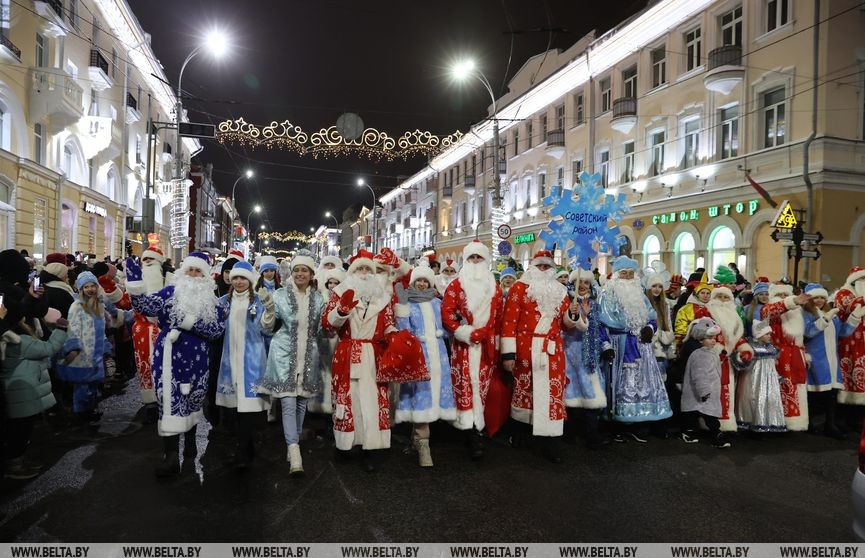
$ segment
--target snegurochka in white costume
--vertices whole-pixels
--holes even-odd
[[[163,438],[163,461],[155,470],[157,476],[167,476],[179,473],[179,434],[185,433],[184,457],[194,457],[196,453],[195,432],[196,426],[203,417],[202,407],[206,397],[208,370],[208,341],[219,337],[224,333],[226,316],[219,306],[214,292],[215,284],[209,273],[210,263],[207,254],[194,252],[185,258],[170,285],[153,294],[144,294],[141,267],[131,257],[126,260],[127,287],[135,310],[144,315],[158,318],[159,331],[153,356],[153,372],[159,409],[158,432]]]
[[[308,401],[323,392],[319,351],[319,339],[322,328],[322,318],[325,302],[320,292],[312,287],[314,260],[308,251],[300,249],[291,262],[291,280],[275,292],[274,299],[276,318],[281,324],[272,339],[268,355],[266,372],[261,385],[261,391],[281,400],[282,422],[287,449],[287,459],[290,463],[290,474],[296,475],[304,472],[299,444]]]
[[[342,459],[355,446],[362,446],[363,466],[368,471],[375,470],[369,451],[390,448],[390,414],[387,383],[375,382],[378,360],[386,347],[389,334],[397,332],[391,301],[393,290],[387,273],[377,273],[373,254],[361,249],[352,259],[345,281],[335,288],[322,318],[324,328],[339,335],[339,341],[334,356],[332,369],[333,375],[334,434],[338,458]]]
[[[441,322],[441,300],[435,297],[434,281],[435,277],[426,259],[422,259],[411,272],[411,285],[409,289],[403,289],[397,284],[398,303],[395,308],[398,329],[409,331],[418,338],[423,349],[424,358],[430,373],[430,380],[404,383],[399,385],[399,399],[395,414],[396,423],[409,422],[413,423],[412,445],[418,452],[419,466],[424,467],[433,467],[430,446],[430,423],[439,420],[456,420],[456,411],[450,367],[443,337],[443,326]]]

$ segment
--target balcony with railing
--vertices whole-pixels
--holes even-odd
[[[141,115],[138,110],[137,107],[138,104],[136,99],[131,93],[127,93],[125,102],[126,122],[130,124],[137,122],[141,119]]]
[[[563,129],[547,130],[546,137],[546,153],[549,155],[559,159],[565,154],[565,133]]]
[[[728,95],[744,79],[745,69],[742,63],[742,48],[737,45],[724,45],[709,52],[708,59],[708,71],[704,79],[704,84],[707,89]]]
[[[468,175],[464,177],[463,186],[463,190],[468,194],[474,194],[476,190],[476,177],[473,175]]]
[[[21,63],[21,50],[12,42],[8,36],[4,34],[0,34],[0,61],[3,61],[15,64]]]
[[[63,16],[63,4],[62,0],[33,0],[34,10],[39,17],[38,22],[40,32],[45,35],[54,38],[68,35],[69,30]]]
[[[37,122],[48,116],[50,131],[55,133],[78,121],[84,115],[83,104],[83,89],[74,78],[61,69],[53,68],[30,68],[29,90],[30,112],[31,121]]]
[[[92,48],[90,52],[90,58],[88,70],[89,78],[93,89],[100,91],[110,88],[113,84],[109,74],[109,64],[107,60],[102,54],[100,50],[96,48]]]
[[[612,113],[611,126],[616,130],[622,133],[629,133],[637,121],[637,100],[633,97],[622,97],[613,101],[612,108]]]

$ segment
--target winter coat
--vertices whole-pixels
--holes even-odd
[[[80,352],[70,363],[58,362],[58,375],[61,379],[73,383],[87,383],[100,381],[104,380],[104,355],[113,356],[113,349],[106,335],[106,324],[103,317],[95,317],[86,312],[80,301],[76,300],[70,308],[69,314],[68,337],[61,350],[63,356],[73,351]]]
[[[56,404],[49,375],[51,357],[59,351],[67,337],[66,331],[57,329],[53,331],[48,341],[43,341],[28,335],[20,335],[8,330],[3,336],[2,341],[5,345],[5,354],[0,371],[0,376],[6,400],[6,413],[9,418],[23,418],[39,414]]]
[[[702,346],[690,355],[685,370],[682,388],[681,410],[684,412],[697,411],[705,415],[716,417],[720,417],[722,413],[720,398],[721,384],[721,368],[720,359],[714,348]]]
[[[43,271],[40,276],[45,292],[44,297],[49,307],[57,309],[61,314],[64,319],[68,319],[68,311],[75,299],[74,292],[69,284],[55,276]]]

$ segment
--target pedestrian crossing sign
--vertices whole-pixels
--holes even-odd
[[[780,205],[778,211],[773,220],[773,227],[781,229],[793,229],[799,224],[791,204],[788,200],[784,200]]]

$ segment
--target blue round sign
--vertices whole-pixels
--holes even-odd
[[[500,254],[505,256],[509,255],[512,251],[512,245],[508,241],[504,240],[498,244],[498,250]]]

